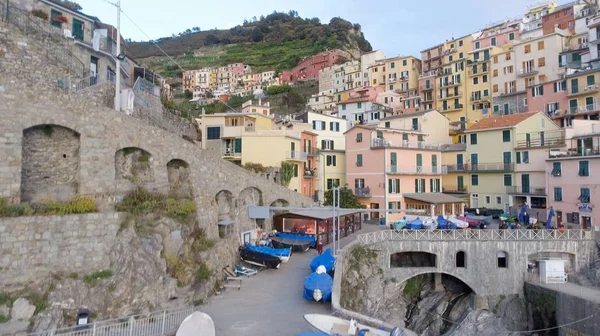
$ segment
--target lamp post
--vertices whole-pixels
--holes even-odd
[[[116,48],[116,74],[115,93],[115,97],[114,102],[116,111],[120,111],[121,107],[120,84],[121,79],[120,62],[124,57],[121,54],[120,41],[121,43],[120,32],[120,22],[121,4],[121,0],[117,0],[116,4],[117,10],[117,15]]]

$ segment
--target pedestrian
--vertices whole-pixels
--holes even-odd
[[[318,255],[321,255],[323,251],[323,244],[321,240],[319,240],[317,244],[317,249]]]

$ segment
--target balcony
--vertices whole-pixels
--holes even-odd
[[[393,83],[397,81],[397,78],[395,77],[388,77],[388,78],[387,82],[389,83]]]
[[[467,194],[468,192],[466,188],[464,187],[457,187],[453,189],[447,188],[442,188],[442,192],[444,193],[453,194]]]
[[[472,70],[474,69],[468,70],[468,75],[471,76],[476,76],[485,74],[489,73],[489,68],[485,67],[487,68],[482,68],[475,71]]]
[[[566,145],[565,138],[561,131],[556,134],[549,134],[542,136],[539,134],[533,134],[533,139],[530,135],[530,139],[523,139],[524,134],[517,134],[517,139],[515,148],[523,149],[524,148],[547,147],[561,147]]]
[[[443,55],[449,55],[455,53],[456,53],[457,49],[456,51],[456,48],[450,48],[452,49],[447,49],[443,51]]]
[[[410,91],[411,90],[407,87],[402,87],[398,89],[393,90],[395,91],[393,92],[400,93],[398,94],[403,93]]]
[[[424,95],[421,100],[423,102],[421,103],[433,102],[433,100],[434,100],[432,95]]]
[[[433,90],[433,86],[429,85],[431,86],[424,85],[426,86],[420,86],[420,91],[429,91]]]
[[[577,86],[569,88],[567,95],[567,97],[573,97],[581,95],[584,95],[592,93],[596,93],[600,91],[600,89],[599,85],[589,85],[581,89]]]
[[[528,68],[520,69],[518,73],[517,74],[518,77],[523,77],[537,75],[539,72],[538,68],[534,67],[530,67]]]
[[[463,108],[463,104],[452,104],[454,105],[447,106],[443,106],[442,108],[442,112],[448,112],[455,111],[459,110]]]
[[[317,170],[316,168],[308,169],[305,168],[304,171],[304,178],[311,179],[317,178],[318,177]]]
[[[256,130],[254,125],[246,125],[244,129],[245,129],[246,132],[255,132],[255,130]]]
[[[600,155],[600,146],[592,146],[584,148],[571,148],[562,150],[560,149],[552,149],[548,152],[549,156],[548,157],[552,159],[553,158],[579,157],[591,156],[595,156]]]
[[[584,43],[572,45],[568,45],[563,48],[563,53],[571,51],[586,49],[588,48],[588,43],[586,42]]]
[[[507,194],[514,195],[527,195],[542,196],[546,196],[546,188],[544,187],[534,187],[528,186],[524,187],[518,186],[507,186],[506,189]]]
[[[299,151],[287,151],[286,154],[286,160],[291,161],[306,161],[307,159],[307,154]]]
[[[466,164],[465,167],[467,172],[476,173],[482,173],[505,172],[513,172],[515,163],[484,163],[482,164]]]
[[[226,147],[222,149],[222,154],[225,159],[231,158],[235,159],[236,158],[241,158],[242,154],[241,151],[237,151],[232,148],[230,148]]]
[[[409,166],[401,165],[403,166],[393,165],[387,165],[386,168],[386,173],[394,175],[436,175],[447,174],[447,170],[442,166],[423,166],[425,165],[417,166],[418,165],[413,166]]]
[[[476,102],[489,102],[491,98],[489,95],[473,95],[470,97],[470,101],[475,103]]]
[[[414,149],[435,150],[440,151],[442,147],[438,144],[426,144],[425,141],[411,142],[407,140],[398,141],[397,143],[392,143],[392,141],[388,141],[385,139],[377,138],[372,140],[371,147],[372,149],[393,148],[404,149],[402,148],[410,149]]]
[[[319,156],[320,152],[321,151],[317,148],[315,147],[311,147],[309,148],[305,148],[304,150],[304,154],[308,157],[315,157]]]
[[[400,81],[407,81],[409,80],[409,76],[401,76],[400,79]]]
[[[445,94],[440,94],[438,97],[438,99],[443,99],[441,100],[452,98],[456,98],[462,96],[463,92],[459,90],[460,91],[453,92],[443,93]]]
[[[595,36],[595,39],[592,39],[587,42],[590,44],[596,44],[600,43],[600,32],[596,32],[595,34],[593,33],[590,34],[590,37],[594,38]]]
[[[588,105],[572,107],[571,107],[567,110],[565,114],[570,115],[586,114],[587,113],[598,112],[598,107],[594,104],[590,104]]]
[[[455,144],[445,144],[441,146],[441,151],[445,152],[458,151],[466,151],[466,143],[459,143]],[[465,129],[463,128],[458,128],[463,130]]]
[[[448,173],[466,172],[467,170],[466,164],[457,164],[455,165],[443,165],[443,166]]]
[[[371,197],[371,192],[369,187],[363,187],[361,188],[355,188],[354,191],[354,195],[359,198],[367,198]]]

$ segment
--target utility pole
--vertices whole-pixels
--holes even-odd
[[[114,102],[116,111],[120,111],[121,107],[121,74],[120,58],[121,56],[121,49],[120,42],[121,44],[120,27],[121,0],[117,0],[116,4],[117,10],[117,28],[116,35],[117,33],[116,40],[116,55],[115,59],[116,63],[116,73],[115,94],[115,98]]]
[[[332,244],[333,251],[333,255],[336,255],[336,236],[335,238],[336,229],[335,225],[336,219],[336,192],[334,187],[332,190],[332,208],[333,212],[332,219],[333,228],[332,226],[333,234],[333,246]]]
[[[336,188],[337,196],[337,241],[338,239],[337,246],[338,250],[341,249],[340,240],[340,213],[341,203],[340,192],[341,188],[339,186]]]

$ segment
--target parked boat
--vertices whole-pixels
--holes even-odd
[[[453,224],[458,228],[464,229],[469,227],[469,224],[466,222],[455,217],[450,217],[449,216],[448,221]]]
[[[306,314],[304,316],[305,320],[315,328],[329,335],[349,336],[353,336],[357,335],[362,336],[417,336],[417,334],[409,330],[397,327],[390,332],[385,330],[381,330],[358,323],[354,320],[350,320],[350,321],[329,315],[315,314]]]
[[[282,261],[279,257],[274,256],[267,254],[253,251],[245,247],[240,247],[240,258],[247,263],[255,265],[260,267],[264,267],[274,269],[278,269]]]
[[[407,221],[405,220],[399,220],[401,221],[397,221],[392,224],[392,228],[395,230],[401,230],[405,228],[407,224]]]
[[[448,223],[447,219],[444,218],[444,216],[440,215],[437,219],[438,228],[444,230],[444,229],[448,229]]]
[[[313,300],[317,302],[327,302],[331,301],[332,292],[333,284],[333,280],[331,276],[326,272],[325,266],[320,265],[315,272],[307,277],[304,284],[304,288],[303,297],[308,300]]]
[[[512,216],[508,213],[504,213],[500,215],[499,216],[500,220],[505,221],[506,221]]]
[[[275,248],[289,248],[291,247],[293,251],[309,251],[310,247],[314,245],[316,241],[315,237],[299,235],[284,233],[279,233],[270,239],[272,244]]]
[[[423,221],[423,229],[435,229],[437,228],[437,224],[435,218],[425,218]]]
[[[312,272],[316,272],[317,268],[320,266],[324,266],[326,270],[326,273],[330,273],[334,270],[335,266],[335,258],[332,254],[332,253],[331,249],[327,248],[321,255],[317,256],[311,261],[310,266]]]
[[[471,217],[463,216],[457,216],[457,219],[468,223],[469,227],[474,228],[486,228],[484,223],[482,227],[482,221]]]
[[[214,323],[210,316],[204,313],[200,312],[194,312],[183,320],[176,333],[176,336],[196,336],[200,335],[205,336],[215,336],[215,328]]]
[[[246,245],[246,248],[252,251],[253,251],[270,255],[280,258],[283,263],[286,263],[289,259],[291,255],[291,248],[275,248],[264,246],[260,246]]]
[[[423,227],[423,221],[420,219],[418,218],[408,223],[406,226],[407,229],[413,229],[415,230],[424,228]]]

